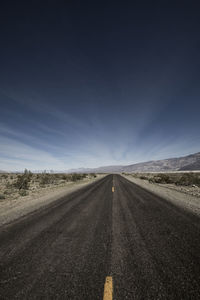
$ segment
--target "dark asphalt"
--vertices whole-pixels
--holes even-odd
[[[114,287],[113,299],[119,300],[130,299],[200,299],[200,219],[190,213],[175,206],[163,199],[139,187],[133,183],[118,175],[109,175],[104,178],[65,197],[61,198],[53,203],[1,228],[0,235],[0,299],[94,299],[103,299],[104,284],[106,276],[112,276]],[[112,194],[113,181],[115,190]]]

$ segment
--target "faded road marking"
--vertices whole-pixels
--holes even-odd
[[[114,187],[112,187],[112,192],[114,192]]]
[[[112,278],[113,277],[109,276],[107,277],[106,278],[106,279],[104,287],[104,295],[103,300],[112,300],[113,298],[113,283]]]

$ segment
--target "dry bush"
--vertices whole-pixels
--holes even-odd
[[[18,175],[17,177],[17,181],[14,183],[14,187],[20,190],[28,190],[30,185],[31,178],[33,174],[29,171],[26,168],[24,172],[22,175]]]
[[[21,189],[19,192],[20,197],[21,196],[25,196],[29,194],[28,193],[27,190]]]
[[[43,186],[47,185],[48,184],[54,184],[56,180],[56,178],[55,174],[43,173],[41,173],[39,178],[40,180],[40,185]]]
[[[98,176],[94,173],[89,174],[92,175],[90,176],[96,178]]]
[[[155,183],[168,184],[173,183],[173,181],[170,175],[161,173],[159,174],[157,174],[150,178],[149,177],[149,182],[151,183]]]
[[[142,175],[138,177],[143,180],[147,180],[149,178],[146,176]]]
[[[61,174],[61,179],[67,181],[67,182],[71,181],[71,175],[67,174]]]
[[[172,183],[173,184],[185,186],[194,185],[200,186],[200,174],[198,173],[181,173],[183,174],[177,173],[165,174],[161,173],[159,174],[155,174],[155,175],[150,177],[149,180],[150,183],[157,183],[168,184]]]
[[[78,174],[74,173],[73,175],[72,173],[71,179],[74,183],[75,182],[82,179],[82,174]]]
[[[184,186],[195,185],[200,186],[200,175],[197,173],[184,173],[181,177],[176,180],[175,184],[178,185],[186,185]]]

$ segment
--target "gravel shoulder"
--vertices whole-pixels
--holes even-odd
[[[97,175],[96,178],[85,179],[77,182],[68,182],[60,186],[56,186],[52,185],[51,187],[43,188],[39,189],[32,194],[22,197],[15,199],[10,200],[6,199],[0,201],[0,226],[11,222],[35,210],[39,209],[39,208],[59,199],[60,198],[67,195],[88,185],[102,178],[107,175]]]
[[[176,190],[172,187],[171,186],[167,187],[163,185],[154,183],[150,183],[146,180],[141,179],[133,177],[130,173],[130,175],[121,175],[125,178],[145,189],[163,198],[164,198],[175,205],[182,208],[183,209],[188,210],[198,216],[200,216],[200,197],[198,196],[191,195],[190,193],[187,193],[187,189],[185,189],[181,190],[180,188]]]

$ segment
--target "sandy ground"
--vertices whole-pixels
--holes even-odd
[[[106,175],[97,175],[97,177],[95,178],[86,179],[72,183],[73,182],[68,182],[61,186],[53,186],[39,189],[32,194],[27,196],[21,197],[16,198],[18,199],[4,199],[0,200],[0,225],[6,224],[33,211],[54,201],[63,196],[67,195],[72,192],[77,190],[91,183],[100,179]]]
[[[200,195],[198,191],[196,191],[194,196],[193,190],[197,190],[197,188],[195,187],[176,187],[172,185],[160,184],[154,183],[150,183],[146,180],[141,179],[133,177],[130,173],[130,175],[123,175],[125,178],[146,189],[163,198],[164,198],[172,203],[177,206],[190,211],[196,215],[200,216]]]

